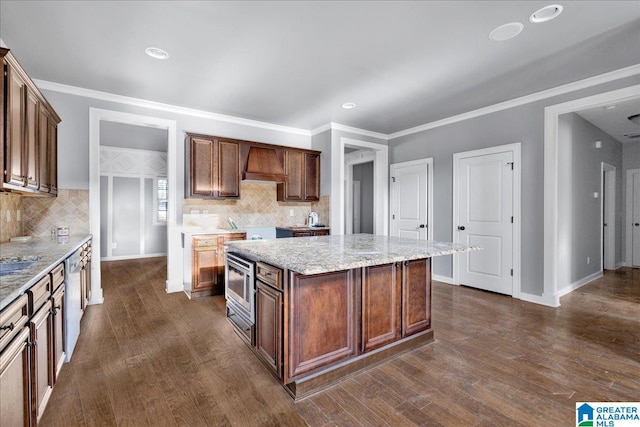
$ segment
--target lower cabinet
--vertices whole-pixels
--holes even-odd
[[[390,264],[367,267],[363,268],[362,283],[362,308],[361,312],[362,336],[362,351],[366,352],[393,342],[399,339],[401,335],[401,307],[400,303],[401,291],[401,269],[398,262]]]
[[[431,328],[431,264],[430,259],[422,259],[418,260],[404,261],[402,271],[402,336],[405,337]]]
[[[65,341],[65,292],[64,285],[60,285],[54,293],[52,297],[52,314],[53,334],[52,338],[53,350],[53,358],[52,363],[53,379],[54,385],[57,381],[59,372],[64,363],[66,354]]]
[[[274,371],[280,379],[282,376],[282,338],[283,296],[282,291],[277,290],[266,284],[258,280],[256,284],[256,350],[268,367]]]
[[[225,249],[224,242],[231,240],[242,240],[246,239],[246,233],[242,232],[217,235],[196,235],[192,236],[191,248],[191,282],[190,297],[194,297],[216,295],[224,294],[225,254]]]
[[[87,242],[82,246],[81,261],[80,280],[81,302],[81,310],[84,314],[84,312],[88,304],[89,300],[91,296],[91,242]]]
[[[29,327],[24,327],[15,339],[0,353],[0,415],[3,426],[29,426],[33,417],[31,410],[29,374],[29,349],[30,331]]]
[[[53,330],[51,305],[50,301],[40,308],[30,321],[31,343],[31,378],[33,414],[33,418],[39,420],[43,413],[50,395],[52,391],[54,374],[53,371],[53,347],[52,342]]]

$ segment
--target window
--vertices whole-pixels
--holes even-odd
[[[163,177],[159,177],[155,179],[156,187],[155,191],[156,201],[156,222],[163,223],[167,223],[168,205],[168,182],[167,178]]]

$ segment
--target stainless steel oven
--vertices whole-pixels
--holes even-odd
[[[227,304],[227,314],[229,319],[242,330],[248,330],[255,324],[255,284],[254,279],[255,265],[252,261],[245,259],[234,253],[226,253],[225,278],[225,296]]]

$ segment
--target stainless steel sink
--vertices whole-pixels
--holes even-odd
[[[20,257],[8,257],[0,258],[0,276],[8,275],[16,273],[30,266],[41,258],[38,256],[22,256]]]

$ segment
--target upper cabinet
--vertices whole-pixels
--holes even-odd
[[[305,202],[318,201],[320,193],[320,153],[302,150],[288,148],[285,152],[285,170],[287,177],[284,183],[279,183],[277,187],[277,196],[279,201],[300,201]]]
[[[0,162],[3,167],[3,178],[0,186],[5,189],[21,192],[27,194],[32,193],[57,195],[57,127],[60,121],[59,117],[7,48],[0,48],[3,70],[1,89],[2,99],[0,110],[3,119],[0,132],[3,142],[2,156]]]
[[[240,159],[240,144],[236,141],[198,135],[188,134],[187,139],[188,176],[186,180],[187,185],[186,196],[193,198],[234,199],[240,198],[240,173],[239,169]]]
[[[310,202],[319,200],[320,190],[320,152],[293,148],[276,145],[187,133],[186,146],[187,167],[186,172],[186,197],[205,199],[240,199],[240,180],[267,181],[277,182],[277,197],[279,201]]]

